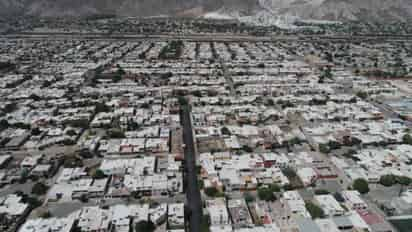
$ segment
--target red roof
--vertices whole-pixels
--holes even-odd
[[[357,212],[361,217],[368,225],[379,224],[384,222],[384,221],[381,216],[376,213],[373,212],[369,210],[358,210]]]

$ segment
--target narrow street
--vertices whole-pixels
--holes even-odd
[[[236,92],[232,77],[231,79],[231,75],[230,72],[224,60],[220,59],[219,60],[221,67],[221,69],[223,73],[223,75],[226,81],[226,84],[229,86],[230,92],[232,96],[236,96]]]
[[[192,127],[190,117],[190,109],[186,106],[182,106],[181,121],[183,128],[183,140],[185,144],[184,152],[185,156],[185,165],[186,188],[187,206],[189,210],[189,231],[194,232],[200,232],[200,228],[202,217],[202,208],[201,197],[199,189],[197,180],[196,159],[195,153],[194,142],[192,131]]]

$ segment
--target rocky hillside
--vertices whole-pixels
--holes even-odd
[[[291,16],[306,19],[336,20],[340,21],[349,20],[377,20],[381,21],[396,20],[408,20],[412,19],[412,0],[0,0],[0,16],[28,15],[47,16],[81,16],[93,14],[114,14],[124,16],[156,16],[160,15],[177,16],[181,15],[190,16],[201,16],[207,13],[214,12],[222,12],[236,17],[247,16],[252,16],[263,11],[274,16]]]

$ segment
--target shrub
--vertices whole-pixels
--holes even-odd
[[[359,178],[360,179],[356,179],[353,184],[353,188],[359,192],[359,193],[364,194],[365,194],[369,192],[369,188],[368,183],[365,179]]]
[[[305,206],[308,211],[311,215],[313,219],[319,218],[323,218],[325,215],[324,216],[324,211],[318,206],[312,202],[310,201],[309,201],[305,203]]]
[[[137,223],[136,222],[135,231],[138,232],[151,232],[155,231],[156,228],[153,222],[149,220],[149,221],[142,220]]]
[[[41,182],[37,182],[32,188],[31,193],[37,195],[43,195],[47,192],[48,188],[48,186]]]
[[[275,201],[276,199],[276,198],[273,191],[270,188],[266,187],[259,187],[257,191],[259,199],[266,201]]]

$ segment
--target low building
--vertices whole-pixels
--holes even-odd
[[[346,212],[345,211],[332,195],[328,194],[326,195],[316,195],[314,198],[316,202],[322,209],[327,216],[340,216],[344,214]]]
[[[354,190],[347,190],[342,192],[341,194],[343,198],[344,198],[346,207],[352,210],[364,210],[368,208],[368,206],[364,200],[361,197],[359,192]]]
[[[184,204],[182,203],[176,203],[174,204],[169,204],[168,207],[168,225],[170,229],[175,229],[184,228],[185,221],[184,214]]]
[[[206,201],[206,209],[208,213],[210,218],[210,222],[211,226],[224,225],[230,225],[230,220],[229,215],[226,204],[226,200],[223,198],[217,198],[215,199]]]

